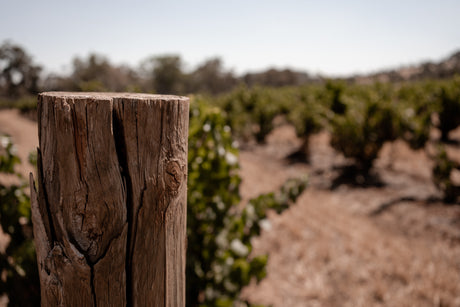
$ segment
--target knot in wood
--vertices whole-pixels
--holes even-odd
[[[184,176],[184,175],[179,163],[176,161],[169,161],[166,165],[166,174],[165,178],[166,188],[170,191],[174,193],[178,191],[182,183]]]

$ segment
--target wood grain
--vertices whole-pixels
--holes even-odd
[[[186,197],[188,116],[189,105],[188,98],[175,96],[119,93],[82,93],[48,92],[39,95],[38,111],[39,121],[38,177],[37,192],[31,175],[32,214],[41,286],[42,306],[185,306]]]

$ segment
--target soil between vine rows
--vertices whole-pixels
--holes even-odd
[[[342,184],[331,190],[332,181],[339,175],[339,168],[348,162],[329,146],[329,135],[325,132],[313,136],[310,143],[311,153],[310,163],[291,163],[284,158],[301,144],[290,126],[281,126],[272,133],[265,145],[252,147],[241,152],[242,197],[246,200],[260,193],[274,190],[282,184],[286,178],[309,173],[310,185],[294,205],[280,215],[270,214],[271,228],[254,241],[254,254],[269,253],[268,276],[257,285],[253,283],[242,292],[252,302],[278,306],[460,306],[460,205],[447,206],[435,199],[440,196],[431,180],[432,163],[424,151],[414,151],[401,141],[385,145],[375,165],[375,176],[380,178],[380,184],[364,187]],[[460,162],[460,148],[450,147],[449,152]],[[460,136],[458,129],[454,137]]]

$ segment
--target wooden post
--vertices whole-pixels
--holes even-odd
[[[38,101],[39,135],[37,190],[31,174],[32,214],[41,288],[41,305],[46,306],[185,306],[186,203],[188,116],[189,105],[188,98],[175,96],[119,93],[81,93],[49,92],[40,94]]]

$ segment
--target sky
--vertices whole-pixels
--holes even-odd
[[[238,0],[227,1],[213,0],[171,0],[167,1],[115,0],[108,1],[96,0],[0,0],[0,43],[7,39],[24,47],[34,60],[49,72],[63,73],[71,69],[71,60],[76,56],[85,57],[92,51],[106,56],[115,64],[127,64],[136,67],[142,60],[154,55],[179,54],[185,64],[185,70],[190,70],[211,57],[221,57],[225,68],[239,74],[251,71],[261,71],[268,68],[288,68],[331,76],[342,76],[418,64],[423,61],[439,61],[460,49],[460,0],[413,1],[409,0],[321,0],[284,0],[280,1]]]

